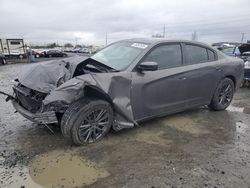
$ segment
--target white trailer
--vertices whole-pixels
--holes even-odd
[[[25,53],[25,49],[23,39],[0,39],[0,52],[2,52],[5,56],[6,57],[14,57],[23,58]]]

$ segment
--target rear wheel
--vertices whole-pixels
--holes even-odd
[[[77,101],[69,107],[65,113],[62,118],[61,124],[61,128],[63,135],[70,139],[77,145],[82,145],[92,143],[97,141],[103,138],[109,131],[112,125],[113,119],[113,110],[110,104],[106,101],[98,99],[89,99],[85,98],[87,99]]]
[[[211,102],[210,107],[214,110],[223,110],[227,108],[230,104],[233,98],[234,90],[234,82],[229,78],[224,78],[219,84],[217,87]]]

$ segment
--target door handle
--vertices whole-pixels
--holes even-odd
[[[222,71],[221,67],[216,67],[216,70],[220,72]]]
[[[186,80],[188,78],[184,77],[179,77],[179,80]]]

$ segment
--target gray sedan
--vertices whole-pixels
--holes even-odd
[[[243,78],[244,66],[242,59],[228,57],[208,45],[191,41],[175,41],[144,39],[131,39],[113,43],[89,58],[80,56],[30,65],[21,72],[14,87],[14,94],[9,96],[16,110],[25,117],[35,122],[47,125],[53,123],[59,125],[64,136],[78,145],[94,142],[104,137],[111,128],[117,131],[126,128],[130,128],[145,120],[186,110],[192,108],[207,105],[213,110],[223,110],[227,108],[232,100],[234,92],[239,86]]]

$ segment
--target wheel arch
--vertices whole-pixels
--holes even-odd
[[[102,90],[95,86],[90,85],[86,85],[88,86],[85,86],[84,91],[84,97],[92,97],[105,100],[111,104],[113,108],[113,102],[109,95],[103,92]]]
[[[236,87],[236,83],[237,85],[236,80],[236,78],[232,75],[228,75],[224,77],[227,78],[228,78],[232,80],[234,84],[234,90]]]

